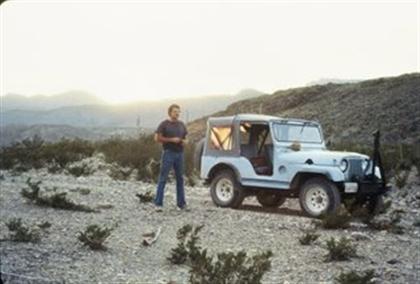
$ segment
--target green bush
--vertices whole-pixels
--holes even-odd
[[[314,233],[316,232],[309,231],[311,232],[307,232],[302,236],[299,239],[300,244],[305,245],[309,245],[316,241],[319,237],[321,235]]]
[[[153,201],[154,197],[154,196],[151,191],[147,191],[147,192],[143,194],[142,193],[138,193],[137,192],[136,197],[138,197],[140,202],[143,203],[148,203]]]
[[[50,172],[58,172],[59,168],[64,169],[68,163],[78,161],[84,158],[92,156],[94,149],[91,142],[79,139],[75,139],[71,140],[63,138],[58,142],[52,143],[46,143],[37,135],[19,142],[16,142],[9,146],[0,149],[0,169],[14,169],[18,171],[26,171],[32,168],[38,169],[47,165],[50,164],[49,169]]]
[[[336,213],[328,214],[322,214],[321,219],[320,226],[325,229],[345,229],[349,227],[350,225],[350,221],[352,220],[352,216],[350,214],[345,208],[344,206],[341,206]]]
[[[114,179],[117,180],[128,180],[128,179],[131,175],[134,169],[132,168],[126,168],[116,167],[112,167],[109,176]]]
[[[67,171],[72,175],[76,177],[85,176],[91,175],[94,171],[86,164],[83,164],[79,165],[67,166]]]
[[[342,284],[365,284],[372,283],[372,281],[375,276],[375,271],[373,270],[366,270],[362,272],[353,271],[353,270],[346,273],[343,272],[338,275],[335,279],[337,283]]]
[[[199,238],[198,235],[199,231],[203,228],[204,225],[199,226],[194,228],[188,224],[180,228],[177,233],[178,244],[177,247],[173,248],[170,255],[167,259],[174,264],[183,264],[189,260],[194,261],[200,248],[198,245]]]
[[[272,252],[269,251],[249,257],[244,251],[224,253],[219,253],[215,258],[211,256],[207,255],[207,249],[202,249],[198,244],[199,240],[198,233],[203,227],[203,225],[194,228],[190,225],[185,225],[177,231],[178,246],[171,250],[171,254],[168,260],[174,264],[182,264],[187,263],[190,267],[190,283],[197,284],[220,284],[231,283],[235,284],[250,283],[248,284],[260,283],[263,276],[271,267],[271,262]]]
[[[9,235],[10,240],[17,242],[37,242],[41,239],[40,238],[39,232],[35,229],[30,228],[22,223],[22,222],[21,218],[14,218],[10,220],[6,223],[6,225],[10,232],[10,237]]]
[[[404,230],[402,226],[400,225],[401,217],[401,212],[396,211],[392,211],[390,215],[390,218],[374,218],[370,220],[366,223],[370,229],[377,230],[385,230],[391,233],[397,234],[402,235],[400,234],[404,234]]]
[[[26,184],[29,186],[29,190],[28,188],[23,188],[21,192],[21,195],[25,198],[30,200],[31,201],[37,201],[35,200],[39,197],[40,187],[39,185],[43,182],[42,181],[32,182],[31,183],[31,178],[29,178],[26,180]]]
[[[86,228],[84,232],[79,232],[78,239],[80,241],[86,246],[88,246],[93,250],[106,250],[104,243],[106,240],[110,235],[113,230],[113,228],[103,227],[100,226],[95,224],[96,225],[91,225]]]
[[[265,273],[271,269],[271,262],[272,252],[268,251],[249,257],[244,250],[235,253],[231,252],[227,253],[219,253],[214,261],[212,257],[207,256],[207,250],[202,250],[191,267],[190,272],[190,283],[195,284],[223,284],[227,283],[240,284],[256,284],[261,283],[261,280]]]
[[[155,142],[152,135],[141,134],[138,138],[125,139],[121,138],[112,138],[102,141],[96,142],[95,146],[98,151],[104,153],[106,161],[109,163],[117,163],[120,167],[137,169],[137,180],[156,182],[158,178],[160,166],[161,154],[162,152],[160,144]],[[184,173],[189,184],[194,183],[193,176],[194,172],[193,155],[194,144],[186,144],[184,150]]]
[[[410,172],[408,170],[404,170],[396,169],[396,172],[394,176],[395,180],[395,184],[397,187],[397,188],[401,189],[406,186],[408,177]]]
[[[348,260],[352,257],[358,256],[356,254],[356,248],[354,244],[352,244],[351,240],[347,238],[343,237],[337,241],[336,239],[332,238],[326,242],[327,250],[328,248],[328,253],[326,257],[326,261],[339,261]]]
[[[29,177],[27,183],[29,186],[29,188],[23,188],[21,191],[21,195],[33,203],[39,206],[56,208],[57,209],[71,210],[75,211],[90,212],[96,212],[96,210],[84,205],[77,204],[67,198],[67,192],[58,193],[56,192],[57,188],[55,187],[51,190],[54,192],[53,194],[44,196],[40,195],[40,181],[32,183]]]

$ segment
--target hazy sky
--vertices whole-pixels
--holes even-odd
[[[299,86],[321,78],[363,79],[420,71],[420,5],[420,1],[348,1],[336,3],[329,1],[309,1],[205,3],[182,2],[96,1],[31,1],[9,1],[1,6],[1,94],[14,93],[29,95],[38,94],[53,94],[75,89],[87,91],[113,102],[141,99],[235,93],[244,88],[254,88],[267,92],[294,86]]]

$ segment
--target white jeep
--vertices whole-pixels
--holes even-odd
[[[317,217],[325,213],[333,213],[338,209],[343,199],[351,197],[368,203],[371,210],[375,209],[382,200],[382,195],[388,190],[379,153],[379,131],[376,134],[373,158],[359,153],[331,151],[327,150],[321,127],[318,122],[312,121],[251,114],[240,114],[233,116],[208,118],[206,136],[196,147],[196,165],[200,171],[200,175],[210,186],[211,197],[216,206],[237,208],[247,195],[255,195],[260,204],[265,207],[278,207],[288,198],[299,198],[302,209],[310,216]]]

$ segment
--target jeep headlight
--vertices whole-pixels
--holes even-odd
[[[343,172],[345,172],[347,169],[349,164],[347,160],[346,159],[342,159],[339,165],[340,170]]]

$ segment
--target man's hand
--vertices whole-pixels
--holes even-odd
[[[155,134],[155,141],[161,143],[167,143],[169,142],[179,144],[177,143],[181,143],[184,141],[181,138],[177,137],[165,137],[160,134]]]
[[[182,139],[178,137],[173,137],[172,139],[171,137],[171,142],[176,143],[181,143],[182,141]]]

